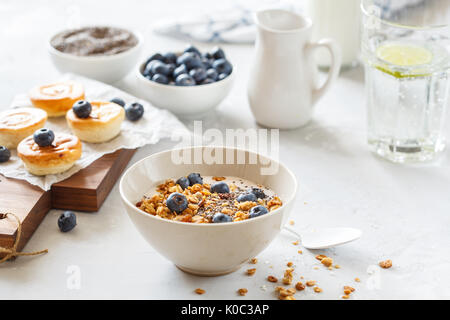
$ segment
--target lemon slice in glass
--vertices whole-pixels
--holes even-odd
[[[431,52],[427,49],[423,47],[413,45],[405,44],[399,44],[392,43],[388,44],[384,44],[377,48],[376,53],[377,57],[382,60],[391,64],[399,66],[413,66],[427,64],[431,62],[433,56]]]
[[[425,68],[417,68],[417,66],[422,66],[430,63],[433,58],[432,52],[425,48],[417,45],[397,43],[388,43],[382,45],[376,49],[376,54],[377,58],[385,63],[375,66],[380,70],[390,74],[398,78],[407,77],[426,76]]]

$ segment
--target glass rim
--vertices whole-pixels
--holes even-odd
[[[406,29],[420,30],[424,30],[439,29],[448,28],[450,25],[450,23],[445,24],[427,25],[415,25],[417,26],[403,24],[383,19],[380,17],[373,14],[371,14],[367,11],[365,7],[365,2],[367,1],[362,0],[360,4],[360,8],[362,13],[366,16],[368,17],[372,17],[380,21],[381,23],[389,25],[394,27]]]

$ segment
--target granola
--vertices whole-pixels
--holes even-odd
[[[177,180],[169,179],[157,186],[156,191],[153,195],[143,197],[135,206],[149,214],[170,220],[191,223],[201,223],[234,222],[241,221],[267,213],[277,209],[282,206],[282,200],[267,189],[256,188],[249,183],[241,179],[232,177],[221,177],[203,178],[199,175],[200,178],[199,183],[183,185],[181,178]],[[189,181],[185,176],[183,181]]]

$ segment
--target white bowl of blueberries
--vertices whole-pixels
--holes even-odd
[[[158,108],[166,109],[179,116],[191,118],[204,114],[214,108],[224,99],[231,89],[234,74],[232,65],[227,59],[222,48],[216,47],[210,52],[201,53],[196,47],[190,45],[181,53],[168,52],[164,54],[155,53],[140,65],[137,75],[140,94]]]

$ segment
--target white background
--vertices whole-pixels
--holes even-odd
[[[316,280],[324,292],[318,294],[309,289],[296,295],[297,299],[341,299],[343,284],[357,288],[351,299],[381,299],[450,298],[450,210],[449,191],[450,173],[449,150],[436,163],[419,166],[402,166],[389,163],[370,154],[365,139],[365,113],[362,68],[342,73],[335,87],[317,104],[314,120],[304,129],[280,132],[280,158],[297,176],[300,188],[292,215],[299,230],[320,226],[350,226],[362,229],[364,233],[359,241],[329,250],[313,252],[290,243],[295,240],[291,235],[283,233],[260,255],[256,274],[250,278],[243,273],[251,264],[230,275],[213,278],[200,278],[183,273],[153,250],[136,232],[122,207],[116,185],[98,213],[77,213],[78,225],[71,233],[61,233],[57,226],[58,210],[51,210],[26,247],[26,251],[49,249],[49,254],[36,257],[25,257],[0,265],[0,298],[61,298],[214,299],[274,299],[273,285],[264,279],[270,274],[281,278],[287,261],[295,262],[295,279]],[[32,86],[57,79],[58,75],[46,53],[46,40],[55,32],[77,24],[114,24],[136,29],[145,35],[145,49],[142,58],[156,51],[179,50],[185,46],[184,42],[156,36],[149,30],[159,17],[204,12],[226,6],[227,2],[207,1],[87,1],[1,0],[0,5],[0,108],[5,108],[15,94],[28,91]],[[224,49],[235,66],[236,82],[233,91],[214,113],[203,122],[206,127],[229,128],[243,128],[256,127],[246,100],[246,83],[254,49],[248,45],[225,45]],[[170,148],[172,143],[168,141],[138,151],[130,164],[155,152]],[[320,252],[330,256],[343,268],[330,272],[313,257]],[[80,290],[68,288],[70,265],[80,272]],[[378,261],[392,259],[394,266],[386,271],[378,267]],[[116,86],[125,89],[130,89],[133,74]],[[237,297],[236,290],[245,286],[249,291],[246,297]],[[205,288],[206,294],[199,296],[192,292],[197,287]],[[212,45],[200,45],[201,49],[210,49]],[[353,282],[354,277],[360,277],[361,283]],[[374,269],[374,274],[368,275],[367,269]],[[303,249],[303,256],[296,252]],[[260,288],[266,284],[266,292]]]

